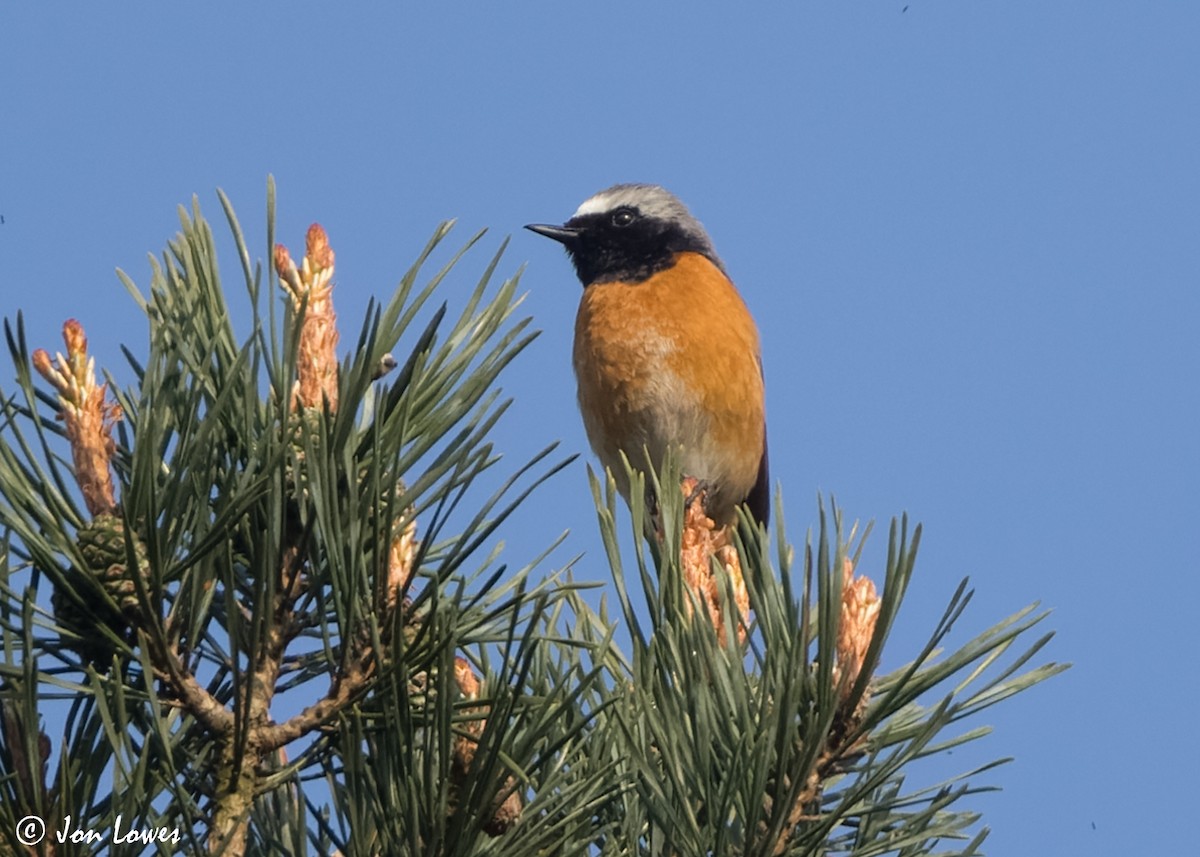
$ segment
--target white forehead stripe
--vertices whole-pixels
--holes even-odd
[[[636,207],[643,215],[668,220],[677,220],[692,219],[685,206],[669,192],[659,186],[642,184],[626,184],[613,187],[600,192],[583,202],[573,216],[577,217],[604,213],[623,206]]]
[[[607,192],[601,192],[584,201],[575,212],[573,217],[577,217],[601,213],[610,210],[615,207],[610,201],[610,194]]]

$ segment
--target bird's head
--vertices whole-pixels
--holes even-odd
[[[672,265],[677,253],[699,252],[724,270],[703,227],[678,198],[660,186],[647,184],[618,184],[587,199],[564,225],[530,224],[527,229],[563,244],[570,256],[583,285],[615,281],[637,283]]]

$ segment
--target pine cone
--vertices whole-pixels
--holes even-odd
[[[89,570],[117,603],[126,619],[133,620],[138,614],[138,602],[135,583],[126,565],[127,559],[124,524],[120,515],[105,514],[98,516],[78,533],[78,545]],[[147,562],[145,548],[134,533],[134,551],[139,567],[144,575]]]
[[[85,574],[97,580],[119,607],[115,610],[100,598],[83,605],[56,588],[51,597],[55,618],[63,626],[80,637],[65,644],[96,667],[108,666],[116,649],[110,639],[97,629],[106,627],[121,638],[129,639],[131,626],[137,619],[139,611],[135,582],[128,571],[124,525],[120,515],[102,514],[77,533],[77,543],[85,564],[84,568],[72,569],[72,575],[77,577],[79,590],[86,594]],[[134,549],[140,570],[146,568],[146,550],[134,534],[135,544]]]

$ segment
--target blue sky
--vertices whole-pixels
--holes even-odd
[[[177,229],[175,207],[195,194],[222,235],[217,186],[231,195],[252,246],[265,256],[264,189],[268,172],[279,182],[279,238],[297,250],[310,221],[325,224],[338,256],[337,308],[349,343],[369,297],[386,297],[440,219],[459,217],[458,240],[485,226],[492,230],[444,295],[461,299],[503,236],[514,236],[502,272],[524,265],[525,308],[545,333],[509,371],[503,387],[518,400],[497,435],[514,464],[552,439],[585,453],[568,356],[578,285],[559,247],[519,229],[529,221],[563,221],[587,195],[618,181],[652,181],[672,188],[704,223],[762,328],[773,480],[782,485],[793,542],[815,521],[815,493],[834,494],[850,516],[880,522],[904,510],[926,526],[916,581],[889,652],[893,667],[915,651],[962,575],[978,590],[959,640],[1037,599],[1054,610],[1049,658],[1076,664],[1066,675],[986,714],[996,729],[982,755],[1018,757],[992,777],[1005,791],[976,799],[993,831],[989,854],[1185,853],[1195,839],[1163,811],[1197,793],[1195,604],[1200,593],[1200,396],[1200,5],[1153,0],[805,2],[769,5],[477,3],[419,11],[343,11],[328,4],[76,7],[5,4],[0,22],[0,308],[8,318],[22,308],[32,344],[58,348],[61,321],[80,318],[101,364],[121,372],[120,343],[143,349],[146,326],[112,272],[118,265],[145,287],[148,253],[159,253]],[[582,461],[532,498],[507,535],[511,561],[521,562],[569,528],[560,562],[581,551],[580,576],[606,579]],[[876,534],[866,561],[880,563],[885,539]],[[235,257],[225,251],[226,281],[237,285]]]

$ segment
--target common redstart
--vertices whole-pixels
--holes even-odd
[[[564,225],[530,224],[526,228],[564,244],[584,288],[576,319],[573,355],[579,403],[590,444],[628,501],[629,487],[619,453],[623,452],[636,467],[660,468],[666,449],[675,444],[681,449],[683,475],[697,478],[704,490],[705,512],[721,525],[735,522],[737,505],[744,502],[754,519],[765,525],[769,515],[768,469],[763,376],[757,327],[705,231],[680,200],[662,187],[646,184],[618,184],[587,199]]]

